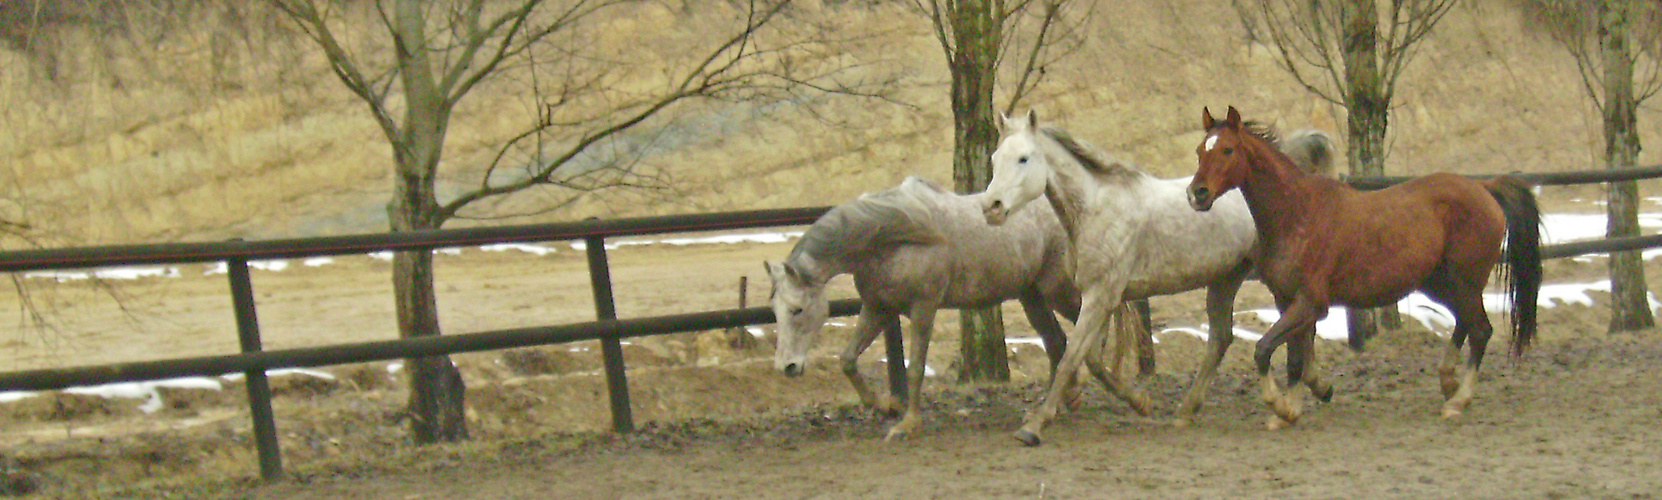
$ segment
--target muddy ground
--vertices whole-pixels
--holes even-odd
[[[1528,356],[1515,362],[1505,358],[1505,334],[1497,335],[1473,411],[1459,420],[1443,421],[1432,367],[1444,341],[1414,322],[1356,354],[1337,342],[1323,342],[1320,356],[1339,393],[1332,403],[1307,402],[1308,416],[1293,429],[1269,432],[1247,365],[1251,342],[1237,341],[1197,428],[1173,428],[1170,413],[1203,345],[1182,332],[1159,335],[1159,372],[1143,381],[1159,405],[1154,416],[1140,417],[1093,386],[1083,407],[1052,425],[1041,448],[1023,448],[1010,438],[1047,372],[1042,351],[1032,344],[1012,343],[1014,382],[1007,385],[956,385],[955,314],[945,314],[932,353],[927,424],[905,443],[880,442],[891,419],[859,407],[830,358],[851,328],[831,325],[806,376],[790,380],[771,370],[769,338],[753,349],[733,349],[728,331],[639,339],[626,346],[634,414],[642,431],[626,436],[611,435],[598,351],[583,344],[456,356],[467,380],[472,442],[419,448],[407,442],[401,374],[384,363],[325,368],[335,379],[301,375],[277,376],[277,419],[288,475],[277,485],[259,485],[240,380],[222,379],[224,390],[159,388],[159,411],[143,413],[140,400],[56,393],[0,404],[2,466],[15,484],[49,497],[331,498],[766,497],[1334,497],[1562,497],[1647,498],[1662,485],[1655,449],[1662,444],[1662,345],[1653,331],[1607,337],[1604,294],[1594,291],[1593,305],[1563,304],[1542,311],[1542,340]],[[181,267],[177,277],[62,283],[37,300],[62,302],[63,332],[54,342],[10,341],[17,369],[233,352],[235,343],[222,275]],[[438,259],[443,324],[451,333],[590,319],[586,270],[581,252],[559,245],[550,255],[470,250]],[[393,338],[385,261],[358,257],[255,273],[263,334],[272,349]],[[630,317],[732,307],[739,276],[759,277],[761,260],[783,256],[790,244],[629,245],[611,252],[621,316]],[[1202,295],[1192,293],[1154,299],[1155,321],[1160,329],[1199,325]],[[1548,282],[1583,283],[1600,279],[1605,263],[1595,260],[1549,262]],[[1270,298],[1260,285],[1248,284],[1237,308],[1267,307]],[[1032,335],[1012,305],[1007,314],[1012,336]],[[880,378],[883,364],[875,352],[864,359],[866,372]],[[766,283],[750,282],[751,302],[766,296]],[[1240,325],[1259,331],[1268,325],[1242,314]],[[835,294],[853,296],[844,277]]]

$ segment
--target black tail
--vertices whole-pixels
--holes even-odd
[[[1528,184],[1514,177],[1502,176],[1485,184],[1505,212],[1507,224],[1507,236],[1504,250],[1502,275],[1507,281],[1507,293],[1512,301],[1511,317],[1512,329],[1512,356],[1521,356],[1533,340],[1537,327],[1537,304],[1543,273],[1540,251],[1540,230],[1541,218],[1536,200]]]

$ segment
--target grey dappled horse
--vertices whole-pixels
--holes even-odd
[[[1198,411],[1219,363],[1233,340],[1233,300],[1252,265],[1249,257],[1258,238],[1245,201],[1237,194],[1220,198],[1210,213],[1198,213],[1189,207],[1186,189],[1190,179],[1159,179],[1132,165],[1112,158],[1080,142],[1057,128],[1039,128],[1035,112],[1016,120],[1005,119],[1005,135],[993,156],[994,177],[981,199],[987,222],[997,224],[1043,195],[1059,217],[1069,236],[1075,282],[1082,285],[1082,307],[1073,342],[1080,347],[1066,351],[1044,400],[1030,411],[1016,438],[1029,446],[1040,444],[1042,428],[1056,415],[1061,397],[1072,389],[1074,372],[1099,344],[1110,311],[1118,310],[1125,301],[1206,288],[1210,351],[1184,398],[1178,419],[1186,425]],[[1330,159],[1331,142],[1323,133],[1281,146],[1305,150],[1299,156],[1315,161]],[[1146,397],[1112,371],[1103,381],[1141,412],[1146,411]],[[1331,169],[1322,164],[1302,166],[1308,171]]]

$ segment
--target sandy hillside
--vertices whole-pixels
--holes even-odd
[[[171,38],[161,54],[177,63],[135,71],[159,53],[132,50],[118,89],[90,68],[84,81],[40,82],[25,59],[2,51],[7,128],[0,150],[15,211],[44,221],[53,243],[123,243],[307,236],[384,230],[390,156],[378,128],[324,68],[319,54],[295,40],[275,38],[260,45],[277,54],[250,53],[236,85],[216,85],[200,55],[211,34]],[[764,111],[748,104],[692,103],[643,133],[665,144],[649,162],[675,181],[674,193],[612,192],[586,197],[570,209],[509,222],[832,204],[864,191],[887,187],[910,173],[947,180],[950,131],[944,64],[924,23],[895,2],[809,2],[785,27],[828,21],[867,38],[833,47],[868,77],[896,81],[890,102],[828,97],[812,100],[819,118],[773,106]],[[1227,4],[1197,1],[1118,1],[1095,17],[1081,52],[1048,70],[1049,80],[1026,104],[1094,143],[1164,175],[1189,174],[1200,107],[1236,105],[1252,117],[1290,127],[1342,128],[1340,111],[1302,91],[1275,66],[1268,48],[1248,42]],[[1569,57],[1548,39],[1531,34],[1510,1],[1468,2],[1449,15],[1403,78],[1395,109],[1389,170],[1403,174],[1436,171],[1543,171],[1586,168],[1596,162],[1598,127]],[[447,146],[441,194],[472,185],[494,149],[532,118],[533,104],[508,83],[482,86],[458,109]],[[596,43],[649,69],[686,54],[673,50],[719,36],[700,31],[728,13],[717,7],[685,20],[674,6],[649,5],[610,14]],[[517,214],[564,193],[538,192],[479,209],[474,215]],[[644,69],[618,85],[643,88],[659,85]],[[1653,127],[1642,127],[1646,144],[1662,140]],[[1642,110],[1641,123],[1662,118],[1653,107]],[[641,43],[653,35],[684,44]]]

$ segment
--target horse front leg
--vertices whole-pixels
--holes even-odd
[[[1041,433],[1046,425],[1057,416],[1059,402],[1064,400],[1071,387],[1084,360],[1101,348],[1108,313],[1119,305],[1122,286],[1111,286],[1106,290],[1102,287],[1096,287],[1086,292],[1081,313],[1075,327],[1075,334],[1071,342],[1074,346],[1066,351],[1044,398],[1033,408],[1028,411],[1023,425],[1013,436],[1027,446],[1037,446],[1042,443]]]
[[[1184,396],[1175,423],[1180,427],[1185,427],[1192,424],[1203,405],[1205,397],[1216,375],[1217,370],[1235,338],[1233,327],[1233,303],[1249,268],[1243,265],[1225,279],[1208,286],[1206,308],[1208,319],[1208,355],[1198,368],[1196,375]]]
[[[1267,429],[1274,430],[1295,424],[1302,414],[1302,403],[1295,394],[1283,392],[1278,381],[1271,374],[1271,359],[1275,350],[1294,336],[1305,335],[1314,331],[1313,327],[1319,315],[1313,302],[1301,296],[1293,301],[1292,305],[1284,311],[1282,316],[1257,343],[1254,361],[1260,374],[1261,400],[1275,413],[1266,424]],[[1289,351],[1289,356],[1298,355]]]
[[[1065,352],[1067,344],[1067,337],[1053,311],[1053,307],[1037,292],[1023,294],[1019,301],[1030,324],[1042,339],[1050,365],[1050,373],[1047,385],[1055,381],[1058,366]],[[1068,395],[1067,404],[1070,410],[1078,407],[1080,403],[1080,391],[1074,390]]]
[[[1140,342],[1135,337],[1141,332],[1140,319],[1128,303],[1123,303],[1111,316],[1111,322],[1113,335],[1104,341],[1113,341],[1113,347],[1107,353],[1108,363],[1105,367],[1100,356],[1090,356],[1085,359],[1088,370],[1104,387],[1110,393],[1126,402],[1140,415],[1147,416],[1152,410],[1152,402],[1142,388],[1126,380],[1121,374],[1124,360],[1131,350],[1131,346]]]
[[[862,405],[892,415],[898,411],[898,405],[891,395],[886,395],[881,398],[868,387],[858,367],[858,359],[875,340],[882,331],[884,326],[897,319],[893,315],[879,312],[869,304],[864,304],[857,320],[856,333],[841,356],[842,370],[861,400]]]
[[[1290,343],[1288,356],[1289,374],[1289,384],[1296,382],[1302,382],[1321,402],[1330,402],[1333,394],[1332,386],[1322,378],[1315,351],[1315,325],[1311,324],[1307,330],[1294,336]]]
[[[920,407],[923,397],[922,388],[924,383],[928,348],[932,335],[932,326],[937,309],[937,304],[914,305],[910,314],[911,325],[909,342],[912,348],[906,361],[908,392],[905,411],[901,420],[892,426],[885,437],[885,441],[894,441],[905,437],[922,421]]]

